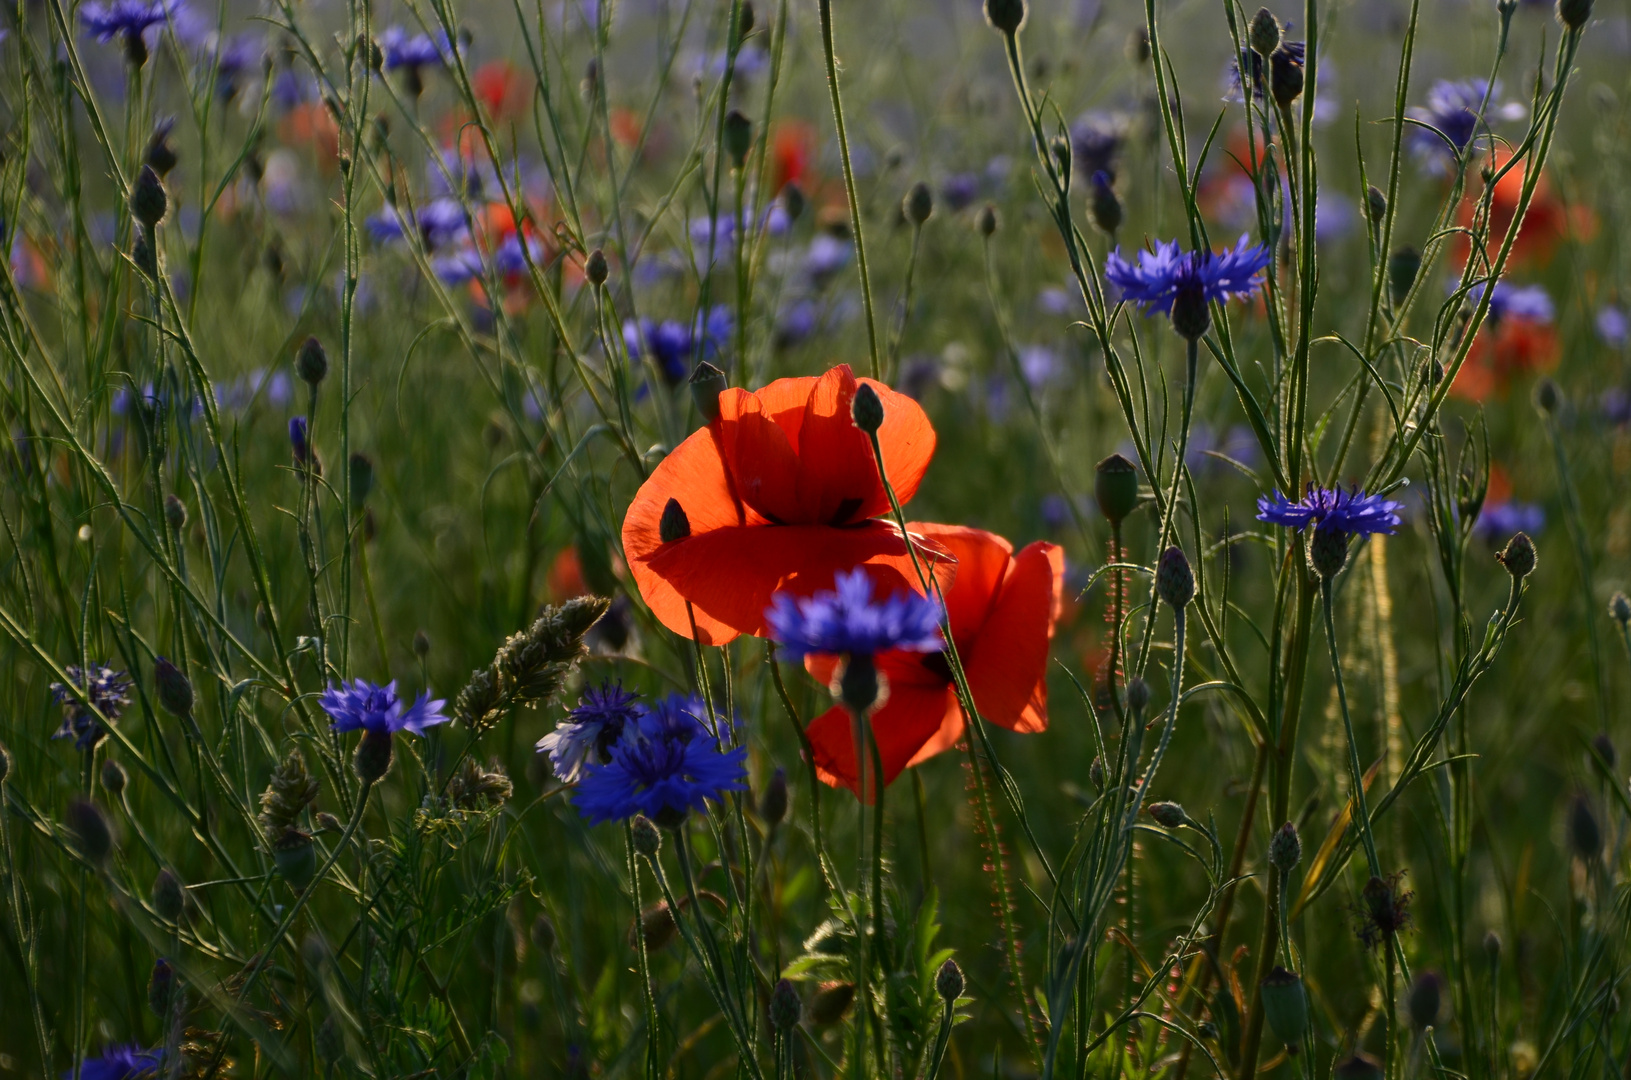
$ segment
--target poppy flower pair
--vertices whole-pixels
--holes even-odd
[[[903,504],[915,494],[935,449],[935,432],[918,403],[841,365],[818,377],[780,379],[755,392],[730,387],[719,394],[717,418],[685,440],[653,471],[628,508],[622,534],[624,553],[639,591],[658,621],[682,636],[718,646],[743,633],[767,636],[766,612],[778,592],[804,597],[832,587],[836,573],[862,567],[872,577],[877,595],[921,590],[912,552],[944,596],[951,633],[982,716],[1018,732],[1046,728],[1046,663],[1063,591],[1063,554],[1055,544],[1034,543],[1016,555],[1006,539],[973,528],[910,522],[906,534],[887,519],[891,507],[868,438],[853,422],[850,404],[863,381],[877,393],[885,412],[877,439],[889,481]],[[945,658],[939,654],[884,653],[877,662],[888,683],[888,698],[872,716],[887,778],[955,744],[963,725]],[[812,722],[809,730],[819,774],[829,783],[855,787],[856,773],[848,717],[837,707]],[[812,655],[806,665],[814,677],[830,682],[838,658]]]

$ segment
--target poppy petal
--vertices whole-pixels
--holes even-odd
[[[1017,732],[1037,732],[1047,728],[1047,668],[1050,643],[1063,598],[1064,553],[1058,545],[1039,541],[1024,548],[1013,560],[988,618],[970,647],[961,655],[976,707],[986,719]]]
[[[972,640],[988,618],[1012,561],[1012,544],[1001,536],[980,529],[932,523],[909,522],[908,527],[912,532],[938,542],[950,551],[958,561],[958,571],[955,587],[946,594],[945,600],[954,640],[962,649],[964,640]]]
[[[865,565],[872,572],[880,591],[919,591],[913,561],[897,529],[882,521],[870,521],[861,526],[841,529],[824,526],[734,526],[702,533],[665,545],[647,558],[647,566],[679,604],[658,604],[642,584],[642,595],[662,623],[683,636],[690,636],[685,600],[692,602],[701,633],[706,618],[708,625],[763,636],[767,630],[763,614],[777,591],[805,597],[832,588],[837,572]],[[928,561],[942,589],[951,587],[956,564],[944,551],[927,540],[913,539],[920,558]],[[721,643],[713,636],[704,635],[705,644]]]
[[[887,786],[910,764],[920,760],[919,752],[943,730],[948,713],[959,714],[954,697],[944,683],[925,685],[891,684],[889,699],[871,717]],[[850,713],[841,706],[835,706],[811,722],[807,730],[818,777],[827,784],[846,787],[859,795],[853,731]]]
[[[770,521],[786,524],[813,524],[821,520],[808,514],[798,496],[799,459],[792,441],[760,395],[733,388],[720,393],[721,412],[717,424],[722,451],[737,491],[742,500]]]
[[[817,522],[840,524],[886,513],[890,509],[881,484],[869,437],[856,426],[850,411],[858,383],[847,364],[830,369],[818,380],[807,400],[799,433],[799,500]]]

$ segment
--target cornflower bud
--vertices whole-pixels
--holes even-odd
[[[1282,27],[1275,15],[1264,6],[1256,12],[1249,25],[1248,40],[1251,48],[1263,58],[1268,58],[1279,48],[1282,38]]]
[[[1180,283],[1174,295],[1169,315],[1173,330],[1187,341],[1194,342],[1203,337],[1210,328],[1210,311],[1203,286],[1197,281],[1186,281]]]
[[[344,827],[342,822],[332,813],[325,811],[317,811],[313,817],[317,829],[323,833],[336,834],[343,832]]]
[[[1123,222],[1124,215],[1122,205],[1115,191],[1109,174],[1100,169],[1094,173],[1090,180],[1089,212],[1095,226],[1107,235],[1113,238]]]
[[[666,504],[659,521],[659,537],[661,542],[665,544],[688,538],[691,534],[690,524],[682,506],[676,498],[670,498]]]
[[[1305,79],[1303,65],[1300,59],[1285,47],[1276,50],[1269,58],[1270,76],[1270,92],[1277,104],[1284,108],[1289,108],[1303,92]]]
[[[1442,1002],[1443,977],[1434,971],[1423,971],[1414,979],[1406,995],[1406,1009],[1413,1025],[1419,1030],[1432,1026],[1437,1022]]]
[[[856,426],[869,435],[875,435],[885,420],[883,405],[875,390],[867,383],[861,383],[857,388],[852,399],[851,410],[853,420]]]
[[[597,287],[604,285],[609,276],[609,266],[605,255],[602,249],[597,248],[590,252],[585,262],[585,276],[590,283]]]
[[[1414,248],[1406,246],[1395,250],[1389,257],[1387,267],[1389,298],[1394,306],[1400,306],[1408,296],[1421,267],[1421,253]]]
[[[1308,558],[1310,566],[1322,580],[1331,581],[1339,574],[1346,564],[1348,556],[1349,535],[1346,531],[1336,528],[1315,528],[1309,542]]]
[[[1631,623],[1631,599],[1624,591],[1617,591],[1611,598],[1609,605],[1609,612],[1612,618],[1624,628]]]
[[[159,656],[154,661],[154,682],[158,701],[165,710],[178,717],[190,716],[195,700],[193,688],[187,676],[165,657]]]
[[[752,143],[752,122],[739,111],[732,109],[724,119],[723,139],[724,147],[735,168],[741,169]]]
[[[1551,378],[1543,378],[1536,384],[1533,395],[1534,404],[1543,415],[1554,416],[1562,406],[1562,394],[1557,384]]]
[[[806,205],[806,198],[801,188],[795,183],[789,182],[782,191],[782,202],[790,223],[796,221],[801,217]]]
[[[1556,15],[1558,21],[1568,29],[1578,31],[1590,20],[1593,8],[1593,0],[1557,0]]]
[[[1267,855],[1269,863],[1283,874],[1287,873],[1300,862],[1302,852],[1299,834],[1294,823],[1287,820],[1271,837]]]
[[[1595,753],[1599,755],[1611,770],[1615,767],[1617,756],[1616,748],[1610,736],[1605,732],[1600,732],[1591,740],[1591,745]]]
[[[1582,793],[1574,796],[1569,807],[1567,821],[1567,838],[1572,853],[1583,861],[1590,862],[1599,857],[1603,846],[1602,831],[1588,798]]]
[[[123,767],[115,760],[108,758],[103,761],[100,771],[100,779],[102,787],[111,796],[116,799],[124,792],[128,779],[128,775]]]
[[[777,1031],[786,1033],[798,1025],[802,1012],[802,1004],[796,989],[790,980],[782,979],[777,982],[772,992],[769,1005],[769,1017],[772,1027]]]
[[[926,183],[919,181],[912,185],[902,203],[902,211],[905,218],[915,226],[922,226],[932,215],[934,207],[932,192]]]
[[[751,0],[742,0],[738,25],[738,40],[745,38],[752,30],[755,24],[755,12]]]
[[[1332,1080],[1384,1080],[1384,1073],[1380,1065],[1373,1059],[1361,1052],[1356,1051],[1353,1055],[1333,1067]]]
[[[295,364],[298,377],[312,387],[318,386],[325,378],[329,368],[329,362],[324,348],[317,337],[309,336],[302,344],[297,352]]]
[[[164,516],[167,524],[174,530],[179,531],[187,524],[188,514],[185,503],[176,494],[167,494],[164,501]]]
[[[996,209],[993,204],[987,203],[981,209],[977,217],[977,230],[983,238],[988,239],[997,231],[999,223]]]
[[[634,816],[631,822],[632,843],[635,851],[649,860],[656,858],[662,845],[662,838],[658,827],[643,814]]]
[[[1176,610],[1184,609],[1195,596],[1195,583],[1192,568],[1182,549],[1176,546],[1171,546],[1163,552],[1157,564],[1155,588],[1158,597]]]
[[[1367,190],[1366,213],[1372,224],[1379,224],[1384,220],[1388,205],[1385,193],[1372,184]]]
[[[724,372],[713,364],[705,360],[699,362],[689,377],[688,384],[696,407],[706,422],[711,423],[718,418],[720,411],[718,402],[721,394],[727,387],[727,381]]]
[[[881,685],[874,658],[871,654],[855,653],[848,658],[839,677],[839,697],[855,716],[862,716],[869,712],[878,701]]]
[[[1502,949],[1502,940],[1499,934],[1493,930],[1488,930],[1482,940],[1482,945],[1488,959],[1493,963],[1497,961]]]
[[[1138,504],[1138,482],[1136,468],[1132,462],[1117,452],[1100,461],[1095,468],[1094,495],[1102,514],[1114,525],[1118,524],[1131,514]]]
[[[80,851],[88,861],[97,864],[104,863],[111,853],[113,844],[111,829],[100,808],[92,802],[82,799],[77,799],[69,804],[65,817],[68,830],[74,838]]]
[[[130,192],[130,208],[137,221],[150,231],[163,219],[168,207],[168,199],[158,173],[149,165],[143,164]]]
[[[987,21],[996,29],[1008,36],[1015,35],[1025,22],[1027,15],[1025,0],[985,0],[984,10]]]
[[[1537,564],[1537,554],[1533,542],[1526,533],[1519,531],[1512,536],[1505,547],[1496,557],[1514,579],[1521,580],[1533,572]]]
[[[1149,685],[1142,677],[1134,676],[1128,683],[1126,689],[1126,699],[1128,707],[1135,717],[1140,717],[1149,704],[1151,694]]]
[[[935,982],[937,992],[943,1001],[949,1005],[953,1003],[963,994],[965,987],[964,975],[954,959],[948,957],[937,971]]]
[[[174,969],[166,958],[161,957],[156,960],[150,976],[147,1000],[151,1012],[162,1020],[169,1021],[175,999],[177,989]]]
[[[773,773],[762,794],[758,810],[758,817],[768,826],[773,827],[777,825],[785,818],[788,808],[788,785],[785,769],[778,767]]]
[[[184,911],[185,901],[182,884],[169,869],[161,869],[155,878],[150,891],[151,904],[156,914],[164,921],[174,923],[180,919]]]

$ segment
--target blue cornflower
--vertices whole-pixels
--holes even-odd
[[[811,279],[819,282],[844,268],[853,256],[852,246],[848,242],[826,233],[822,233],[813,238],[805,254],[804,270]]]
[[[1266,66],[1261,55],[1251,48],[1243,47],[1240,51],[1239,62],[1234,65],[1230,74],[1231,89],[1244,94],[1248,82],[1255,96],[1272,96],[1270,82],[1274,69],[1273,58]],[[1298,68],[1304,67],[1306,60],[1306,43],[1302,41],[1283,41],[1275,51],[1274,57]],[[1286,23],[1283,28],[1289,29],[1292,24]],[[1242,79],[1242,72],[1246,72],[1247,79]]]
[[[1250,245],[1248,236],[1242,235],[1234,248],[1216,252],[1202,250],[1181,253],[1177,242],[1157,243],[1153,251],[1139,250],[1136,264],[1123,257],[1119,248],[1106,258],[1105,278],[1120,290],[1122,300],[1142,304],[1146,315],[1162,312],[1174,319],[1174,328],[1191,341],[1200,338],[1209,324],[1207,302],[1224,302],[1232,297],[1250,295],[1259,286],[1261,273],[1271,264],[1272,250],[1266,245]]]
[[[435,198],[421,205],[416,212],[414,227],[429,250],[436,250],[463,237],[468,231],[468,220],[461,204],[453,198]],[[364,224],[375,243],[390,243],[404,238],[408,227],[401,210],[392,203],[366,220]]]
[[[117,721],[130,702],[131,680],[125,672],[115,670],[104,664],[93,664],[85,669],[73,664],[64,668],[70,682],[108,721]],[[73,693],[68,684],[54,682],[50,686],[51,693],[62,709],[63,722],[51,738],[74,738],[76,749],[87,750],[93,748],[107,736],[107,732],[94,714]]]
[[[380,34],[379,45],[382,51],[385,70],[395,70],[400,68],[415,69],[427,65],[442,65],[452,51],[447,35],[439,31],[435,39],[424,33],[412,35],[402,26],[390,26]]]
[[[309,439],[309,428],[307,418],[303,416],[297,416],[290,419],[288,426],[289,438],[294,459],[298,464],[305,465],[310,463],[312,457]]]
[[[1073,164],[1079,174],[1090,178],[1102,171],[1112,182],[1115,178],[1115,159],[1126,136],[1129,126],[1129,120],[1123,115],[1103,112],[1088,112],[1080,116],[1070,127]]]
[[[636,722],[642,712],[637,695],[624,689],[621,685],[608,682],[599,687],[586,689],[565,720],[536,744],[537,752],[548,753],[555,776],[563,783],[573,783],[581,779],[588,768],[610,763],[612,746],[623,736],[625,728]]]
[[[980,180],[978,174],[967,172],[949,175],[941,184],[941,196],[950,211],[957,212],[972,204],[979,194]]]
[[[445,701],[431,699],[428,689],[407,708],[398,696],[395,680],[382,686],[357,678],[349,683],[331,684],[319,699],[319,704],[332,720],[331,729],[337,732],[360,730],[370,733],[387,735],[402,731],[422,736],[426,728],[447,722],[449,718],[440,711]]]
[[[1541,285],[1517,286],[1501,281],[1496,283],[1490,298],[1488,313],[1490,319],[1495,322],[1507,317],[1548,324],[1555,319],[1554,303]],[[1468,293],[1469,298],[1475,303],[1481,299],[1486,285],[1479,284],[1473,286]]]
[[[1513,534],[1520,532],[1532,535],[1541,532],[1545,525],[1545,512],[1540,505],[1508,501],[1484,505],[1473,529],[1475,535],[1490,543],[1502,543]]]
[[[655,363],[665,382],[674,387],[689,377],[692,358],[700,353],[702,359],[710,359],[722,352],[734,332],[734,318],[728,306],[716,305],[708,311],[700,314],[694,327],[689,329],[677,320],[655,321],[648,319],[626,321],[623,328],[624,342],[631,356],[649,358]]]
[[[1623,348],[1631,336],[1631,320],[1620,308],[1610,305],[1605,305],[1598,310],[1595,319],[1595,327],[1599,337],[1605,345],[1615,348]]]
[[[155,1076],[165,1060],[162,1049],[145,1050],[134,1044],[108,1046],[99,1057],[84,1060],[80,1063],[79,1074],[81,1080],[133,1080]],[[62,1075],[66,1078],[72,1078],[75,1071],[70,1069]]]
[[[1410,116],[1443,134],[1458,152],[1465,150],[1475,137],[1482,123],[1480,111],[1488,94],[1495,120],[1521,119],[1525,111],[1522,105],[1514,102],[1496,103],[1503,89],[1498,81],[1492,86],[1487,80],[1474,78],[1460,81],[1439,80],[1430,88],[1424,107],[1410,109]],[[1408,136],[1412,149],[1441,170],[1448,149],[1444,140],[1432,132],[1414,126]]]
[[[214,40],[206,50],[205,63],[214,63],[217,97],[223,101],[232,99],[240,90],[242,77],[254,71],[265,51],[264,41],[256,37],[245,35],[223,40]]]
[[[80,18],[86,30],[102,43],[109,43],[117,37],[140,40],[145,31],[155,26],[165,23],[172,13],[180,9],[176,0],[112,0],[108,4],[91,1],[80,6]]]
[[[1290,501],[1277,489],[1271,497],[1259,497],[1257,520],[1299,530],[1312,525],[1317,531],[1347,534],[1391,534],[1402,521],[1397,513],[1402,504],[1378,495],[1368,495],[1362,490],[1325,489],[1311,484],[1302,500]]]
[[[869,656],[891,650],[938,652],[945,646],[939,629],[943,611],[938,601],[912,592],[897,592],[886,600],[874,601],[874,583],[864,568],[835,574],[835,591],[819,592],[809,598],[796,598],[784,592],[777,593],[765,615],[771,634],[790,657],[802,657],[810,653]]]
[[[689,811],[703,809],[707,800],[720,801],[726,792],[746,790],[745,746],[731,746],[713,734],[699,717],[706,715],[704,704],[694,696],[676,694],[655,702],[650,709],[624,725],[622,736],[609,746],[609,762],[588,767],[572,794],[574,804],[589,822],[624,820],[641,813],[662,825],[677,825]],[[719,724],[722,735],[730,730],[728,725]]]

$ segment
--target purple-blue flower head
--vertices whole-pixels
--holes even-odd
[[[411,35],[408,30],[400,26],[390,26],[379,35],[379,45],[383,54],[385,70],[404,68],[416,69],[423,66],[443,64],[452,51],[446,33],[439,31],[435,39],[424,33]]]
[[[84,668],[71,664],[64,669],[73,688],[77,688],[96,710],[110,721],[117,721],[130,702],[131,681],[126,673],[100,663]],[[68,684],[55,682],[49,686],[54,699],[62,707],[63,721],[51,738],[74,738],[77,749],[88,750],[100,743],[107,733],[95,714],[80,701]]]
[[[1429,126],[1444,136],[1413,126],[1408,136],[1412,148],[1420,155],[1442,167],[1444,157],[1450,152],[1445,139],[1459,152],[1465,150],[1475,137],[1481,124],[1481,113],[1487,93],[1495,120],[1521,119],[1526,111],[1521,104],[1497,102],[1503,89],[1498,81],[1492,88],[1487,80],[1474,78],[1458,81],[1440,80],[1430,88],[1424,107],[1410,109],[1410,117]]]
[[[156,1076],[164,1061],[164,1055],[161,1049],[145,1050],[134,1044],[108,1046],[99,1056],[81,1061],[78,1072],[80,1080],[143,1080]],[[63,1074],[64,1078],[72,1078],[76,1073],[71,1069]]]
[[[1115,160],[1129,128],[1129,119],[1119,114],[1100,112],[1088,112],[1080,116],[1070,127],[1073,164],[1079,174],[1090,178],[1102,171],[1112,182],[1115,178]]]
[[[808,654],[873,655],[888,651],[939,652],[945,645],[939,628],[943,613],[939,601],[911,592],[898,592],[884,600],[874,600],[874,582],[863,568],[836,574],[835,590],[819,592],[805,599],[778,592],[764,615],[772,635],[789,657],[802,657]]]
[[[1491,320],[1497,322],[1507,317],[1550,325],[1555,316],[1554,304],[1542,285],[1516,286],[1504,281],[1498,281],[1490,297],[1488,315]],[[1476,284],[1468,292],[1469,298],[1475,303],[1481,299],[1485,290],[1485,284]]]
[[[662,825],[677,825],[690,811],[703,809],[707,800],[721,801],[726,792],[746,790],[745,746],[728,746],[701,720],[707,711],[699,698],[676,694],[655,702],[650,709],[624,725],[621,737],[609,745],[609,760],[602,764],[590,763],[572,794],[573,803],[590,823],[627,819],[641,813]],[[723,735],[731,729],[721,721],[715,726]]]
[[[1403,504],[1356,489],[1325,489],[1310,484],[1304,498],[1295,501],[1289,500],[1277,489],[1272,497],[1263,496],[1258,499],[1258,520],[1298,530],[1311,526],[1318,530],[1362,535],[1394,532],[1401,522],[1398,512]]]
[[[1612,348],[1623,348],[1631,337],[1631,320],[1620,308],[1610,305],[1605,305],[1598,310],[1595,319],[1595,327],[1601,342]]]
[[[1484,505],[1474,527],[1474,534],[1491,544],[1502,544],[1515,533],[1522,532],[1532,536],[1543,531],[1546,519],[1544,510],[1539,505],[1509,501]]]
[[[338,732],[358,730],[379,734],[393,734],[402,730],[421,736],[426,728],[446,722],[449,718],[441,713],[444,700],[432,700],[428,689],[407,707],[397,693],[397,685],[394,680],[383,686],[359,678],[348,683],[331,684],[319,699],[319,704],[332,720],[331,729]]]
[[[101,43],[109,43],[117,37],[140,38],[148,29],[165,23],[173,11],[177,11],[179,7],[175,0],[112,0],[108,3],[100,3],[93,0],[82,5],[79,14],[85,29]]]
[[[621,685],[608,682],[599,687],[587,688],[567,717],[536,744],[537,753],[548,753],[554,774],[562,783],[573,783],[581,779],[588,768],[611,763],[613,746],[622,738],[625,728],[636,722],[643,711],[637,695],[625,690]]]
[[[304,465],[309,463],[311,459],[311,449],[309,441],[309,430],[307,418],[303,416],[297,416],[290,419],[288,426],[288,430],[292,453],[297,463]]]
[[[1226,302],[1229,298],[1248,296],[1256,290],[1273,256],[1268,245],[1250,245],[1248,236],[1242,235],[1234,248],[1225,248],[1222,252],[1202,251],[1181,252],[1177,242],[1157,243],[1153,251],[1139,250],[1136,263],[1124,258],[1119,248],[1106,258],[1105,278],[1120,291],[1121,300],[1141,304],[1147,316],[1158,312],[1171,315],[1175,301],[1184,299],[1184,308],[1196,302]]]

